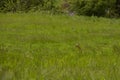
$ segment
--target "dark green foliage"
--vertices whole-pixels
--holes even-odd
[[[116,0],[116,9],[118,14],[120,15],[120,0]]]
[[[66,12],[69,13],[73,12],[79,15],[81,15],[94,16],[92,15],[99,16],[114,17],[116,16],[117,18],[120,14],[120,1],[118,0],[0,0],[0,12],[17,12],[21,11],[25,12],[32,11],[48,11],[56,13],[64,12],[65,14]]]
[[[83,14],[81,15],[86,15],[90,16],[94,15],[99,16],[112,16],[114,14],[115,8],[115,0],[88,0],[90,1],[82,0],[76,0],[73,4],[72,8],[73,6],[73,11],[74,9],[76,13],[80,15]]]

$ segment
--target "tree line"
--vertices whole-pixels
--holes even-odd
[[[0,0],[0,12],[27,12],[34,11],[32,12],[37,11],[44,11],[49,12],[54,14],[65,13],[73,13],[79,15],[96,16],[114,17],[116,17],[120,16],[120,0]]]

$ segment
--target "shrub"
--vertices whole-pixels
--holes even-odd
[[[110,14],[115,12],[115,0],[88,0],[90,1],[82,0],[75,0],[77,1],[73,2],[72,10],[73,10],[79,15],[86,15],[90,16],[94,15],[99,16],[105,16],[109,14],[107,13],[110,12],[112,13],[109,13],[110,16],[114,14]]]
[[[119,0],[0,0],[0,12],[15,12],[20,11],[27,12],[32,10],[33,11],[49,11],[53,13],[67,13],[65,12],[69,13],[74,12],[79,15],[85,15],[90,16],[94,15],[97,16],[101,16],[112,17],[120,15],[120,4]]]

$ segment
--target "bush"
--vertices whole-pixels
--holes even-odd
[[[79,15],[84,15],[91,16],[95,15],[96,16],[101,16],[112,17],[120,15],[120,3],[118,1],[120,0],[0,0],[0,12],[16,12],[21,11],[25,12],[32,11],[48,11],[54,13],[69,13],[73,12]]]
[[[108,15],[112,16],[113,14],[110,13],[115,13],[115,0],[88,0],[90,1],[82,0],[75,0],[77,1],[73,2],[72,10],[73,10],[79,15],[86,15],[90,16],[94,15],[99,16],[104,16]]]

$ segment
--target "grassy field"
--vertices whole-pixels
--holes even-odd
[[[1,12],[0,17],[0,80],[119,80],[120,78],[120,19],[111,19],[103,18],[78,16],[58,15],[47,15],[38,13],[16,14],[2,14]]]

